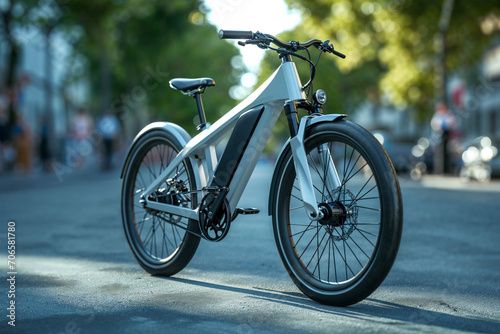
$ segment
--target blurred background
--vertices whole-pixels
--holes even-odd
[[[59,176],[71,170],[109,170],[120,165],[124,150],[138,131],[152,121],[168,121],[178,123],[192,135],[196,133],[197,117],[195,101],[169,88],[168,81],[176,77],[213,77],[217,84],[203,95],[208,122],[214,122],[267,78],[279,64],[276,54],[248,46],[243,48],[230,41],[218,40],[217,29],[250,30],[273,34],[286,41],[293,40],[304,41],[314,38],[331,41],[337,50],[347,55],[345,60],[325,55],[320,61],[314,87],[323,89],[329,94],[324,113],[344,113],[373,132],[387,149],[398,171],[417,179],[426,173],[458,175],[465,180],[488,181],[491,177],[500,176],[500,165],[497,147],[500,143],[500,3],[492,1],[441,0],[437,1],[387,0],[380,1],[292,0],[243,1],[239,0],[174,0],[170,1],[108,0],[95,1],[71,0],[0,0],[0,169],[2,174],[26,175],[45,171]],[[286,121],[280,120],[266,151],[271,160],[287,136]],[[303,82],[308,81],[308,65],[297,62]]]

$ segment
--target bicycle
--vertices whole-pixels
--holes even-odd
[[[359,302],[371,294],[383,281],[393,265],[399,246],[402,228],[402,202],[399,184],[391,162],[384,149],[372,135],[361,127],[347,120],[345,114],[322,114],[326,93],[321,90],[311,92],[316,66],[322,53],[329,53],[344,58],[328,41],[312,40],[305,43],[283,42],[271,35],[258,32],[219,30],[220,39],[238,39],[241,46],[252,45],[277,52],[282,64],[258,89],[212,125],[206,121],[201,94],[216,83],[212,78],[172,79],[169,86],[196,100],[200,120],[199,133],[193,139],[181,126],[166,122],[153,123],[145,127],[133,140],[122,167],[121,211],[126,238],[134,256],[143,269],[153,275],[171,276],[183,269],[193,257],[201,239],[218,242],[227,235],[231,223],[241,214],[254,214],[260,211],[254,208],[236,208],[238,202],[282,110],[286,113],[290,136],[277,159],[270,188],[268,212],[271,216],[276,243],[282,261],[292,280],[303,293],[312,299],[324,304],[344,306]],[[293,58],[309,62],[311,79],[302,86]],[[217,157],[215,146],[229,134],[229,139],[221,156]],[[313,46],[319,49],[318,59],[314,65],[308,48]],[[298,122],[297,109],[308,111]]]

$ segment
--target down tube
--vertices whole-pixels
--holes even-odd
[[[266,103],[264,112],[255,130],[246,150],[230,184],[229,188],[230,190],[227,197],[229,201],[231,210],[234,211],[249,180],[268,140],[273,130],[279,116],[283,108],[283,101],[277,101],[270,103]]]

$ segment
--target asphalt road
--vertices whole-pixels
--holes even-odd
[[[25,177],[0,175],[0,276],[10,278],[7,254],[9,222],[15,222],[15,298],[9,297],[12,283],[3,278],[0,284],[1,333],[265,333],[360,333],[380,332],[385,333],[456,333],[463,332],[500,333],[500,185],[498,181],[486,185],[464,184],[453,178],[430,177],[419,183],[403,179],[402,184],[405,213],[404,231],[400,252],[393,269],[381,287],[363,302],[346,308],[324,306],[308,299],[292,283],[280,261],[274,242],[270,217],[266,215],[267,195],[272,166],[259,165],[241,201],[241,206],[254,206],[263,210],[259,215],[238,217],[225,240],[219,243],[202,242],[193,260],[182,272],[171,278],[152,277],[142,270],[129,251],[122,229],[119,207],[120,181],[116,172],[100,173],[68,171],[61,180],[52,174]],[[15,301],[15,327],[9,325],[8,309],[11,300]]]

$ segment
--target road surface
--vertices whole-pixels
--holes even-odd
[[[1,333],[267,333],[417,333],[500,332],[500,209],[500,184],[497,180],[487,185],[465,184],[454,178],[429,177],[420,182],[401,179],[404,204],[404,231],[399,255],[391,272],[383,284],[364,302],[345,308],[324,306],[305,297],[292,283],[279,259],[266,206],[272,164],[259,164],[240,203],[244,207],[259,207],[262,213],[251,216],[241,216],[234,222],[226,239],[219,243],[202,242],[193,260],[183,271],[171,278],[152,277],[142,270],[129,251],[121,225],[119,205],[120,183],[117,170],[107,173],[71,171],[59,179],[53,174],[37,174],[26,177],[0,174],[0,209],[1,215],[0,240],[0,271],[8,280],[7,254],[9,221],[15,223],[15,299],[8,296],[13,283],[3,278],[1,285]],[[9,309],[11,300],[15,301],[15,327],[9,325]]]

